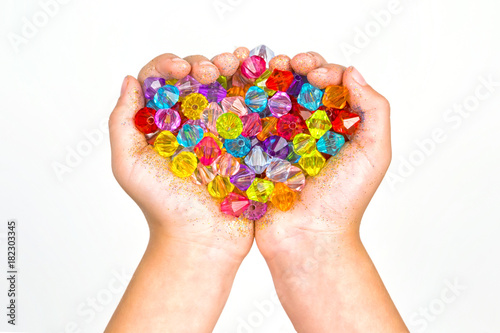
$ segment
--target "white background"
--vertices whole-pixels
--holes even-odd
[[[147,225],[139,209],[117,184],[110,170],[110,150],[107,135],[102,129],[117,99],[124,76],[137,74],[141,67],[158,54],[169,52],[182,56],[201,53],[209,57],[243,46],[251,48],[264,42],[278,54],[293,54],[311,50],[322,53],[328,61],[357,67],[368,82],[388,98],[392,106],[393,160],[390,172],[366,212],[362,226],[362,238],[400,312],[412,332],[453,332],[500,333],[499,195],[500,51],[499,1],[488,0],[402,0],[388,23],[381,26],[372,14],[389,8],[391,0],[315,1],[212,0],[198,1],[64,1],[46,21],[39,1],[1,0],[0,9],[0,97],[1,112],[0,125],[0,269],[6,271],[6,220],[16,218],[19,226],[18,327],[6,325],[6,280],[0,275],[0,330],[22,332],[102,332],[122,294],[126,282],[115,277],[132,274],[147,244]],[[260,311],[258,304],[271,298],[274,289],[265,263],[255,246],[240,268],[230,297],[215,332],[237,332],[243,321],[251,328],[239,332],[295,332],[281,307]],[[87,153],[59,178],[53,168],[55,163],[68,165],[66,159],[79,149]],[[428,144],[435,129],[444,133],[445,141]],[[31,35],[23,31],[27,21],[40,25]],[[359,31],[370,30],[368,40],[359,40]],[[466,110],[463,117],[453,112],[454,104]],[[488,91],[481,80],[491,80],[497,83]],[[12,41],[13,36],[25,39],[17,47]],[[349,46],[358,52],[350,55],[341,49]],[[90,143],[84,134],[94,132],[94,143]],[[416,142],[427,142],[426,155]],[[225,11],[216,10],[215,4],[226,5]],[[477,88],[482,100],[475,98]]]

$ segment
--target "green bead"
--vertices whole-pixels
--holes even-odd
[[[274,185],[271,181],[259,178],[255,178],[254,180],[246,192],[248,198],[251,200],[265,203],[267,202],[274,189]]]
[[[320,139],[332,126],[331,122],[327,114],[324,110],[317,110],[305,121],[312,137],[316,139]]]
[[[293,141],[294,151],[299,155],[305,155],[313,152],[316,148],[316,143],[315,139],[311,136],[307,134],[302,133],[298,133],[294,138]]]
[[[169,157],[173,155],[176,151],[179,146],[179,144],[175,136],[169,131],[162,131],[157,137],[154,143],[154,148],[161,156],[165,157]]]
[[[196,155],[188,151],[184,151],[175,156],[172,160],[171,167],[172,172],[179,177],[184,178],[190,176],[195,170],[197,166],[197,159]]]
[[[299,162],[300,167],[310,176],[316,176],[321,170],[325,164],[326,160],[316,149],[312,153],[302,156]]]
[[[227,77],[222,75],[217,79],[217,83],[218,81],[223,87],[223,88],[227,90],[228,85],[227,84]]]
[[[227,139],[234,139],[238,137],[242,133],[243,129],[243,124],[240,118],[236,114],[232,113],[224,113],[217,118],[216,123],[216,127],[217,131],[222,138]]]
[[[267,94],[269,97],[273,96],[276,92],[277,91],[267,88],[266,84],[267,80],[270,76],[272,73],[273,72],[268,69],[258,78],[255,80],[254,84],[258,87],[264,90]]]

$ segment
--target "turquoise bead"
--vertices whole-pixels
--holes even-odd
[[[318,109],[321,106],[323,94],[323,91],[315,87],[308,83],[304,83],[302,87],[297,100],[298,103],[309,110],[314,111]]]
[[[245,104],[254,112],[259,112],[263,111],[266,107],[268,102],[266,92],[262,89],[258,87],[254,86],[253,86],[248,89],[245,99]]]
[[[336,155],[344,144],[345,143],[345,139],[343,135],[330,131],[328,131],[317,141],[316,146],[317,150],[320,152],[331,155]]]
[[[203,128],[197,125],[185,124],[179,131],[177,136],[177,140],[179,144],[185,147],[192,147],[202,140],[204,133]]]
[[[227,151],[228,153],[237,158],[243,157],[248,154],[248,153],[251,149],[251,143],[250,139],[247,138],[241,135],[234,139],[226,139],[224,142],[224,147]]]
[[[158,109],[167,109],[172,107],[178,102],[179,98],[179,91],[177,87],[170,85],[166,85],[160,88],[159,88],[157,92],[154,96],[154,102]]]

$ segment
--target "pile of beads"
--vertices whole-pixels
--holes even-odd
[[[181,80],[167,80],[157,77],[150,77],[145,80],[143,90],[147,105],[135,114],[135,125],[149,140],[159,154],[170,161],[170,169],[176,175],[183,178],[190,177],[195,183],[206,186],[211,196],[221,200],[221,211],[236,217],[241,215],[256,221],[266,213],[268,201],[284,212],[291,208],[299,192],[304,188],[307,176],[316,176],[330,157],[338,153],[350,135],[354,133],[360,122],[360,117],[351,111],[347,103],[348,89],[343,86],[329,86],[324,89],[319,89],[308,83],[307,78],[290,71],[269,70],[268,66],[275,53],[262,44],[251,51],[249,56],[231,79],[222,76],[213,84],[203,85],[189,75]]]

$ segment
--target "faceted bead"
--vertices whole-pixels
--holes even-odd
[[[255,178],[255,172],[247,166],[242,164],[237,172],[233,175],[230,178],[231,183],[235,185],[238,189],[242,191],[246,191],[251,184]]]
[[[230,192],[234,189],[234,185],[230,183],[229,178],[218,175],[208,184],[207,189],[210,195],[215,198],[222,199],[229,195]]]
[[[324,110],[318,110],[312,114],[306,121],[307,126],[311,134],[311,136],[317,139],[321,138],[332,126],[332,125],[328,116]]]
[[[307,174],[311,176],[315,176],[320,172],[324,165],[326,161],[326,159],[316,150],[315,150],[310,154],[305,155],[299,160],[299,164],[301,167]]]
[[[312,115],[312,111],[309,110],[304,107],[298,103],[296,98],[292,96],[291,98],[292,102],[292,108],[291,113],[292,113],[300,117],[304,120],[306,120]]]
[[[170,131],[166,130],[159,133],[159,134],[154,142],[154,148],[161,156],[165,157],[169,157],[173,155],[176,151],[179,146],[179,144],[176,138]]]
[[[245,104],[244,98],[239,96],[235,96],[231,97],[225,97],[221,102],[222,109],[224,110],[224,113],[231,112],[239,116],[240,117],[249,113],[247,106]]]
[[[219,82],[222,86],[223,88],[227,90],[228,84],[228,80],[226,76],[221,75],[217,80],[217,82]]]
[[[281,159],[285,159],[288,155],[289,149],[287,140],[279,136],[271,136],[265,140],[264,143],[264,149],[267,154],[272,157],[276,157]]]
[[[232,86],[246,87],[248,85],[253,85],[253,79],[248,78],[241,74],[241,66],[233,76],[232,79]]]
[[[216,158],[220,156],[221,150],[216,141],[212,138],[207,136],[202,139],[194,148],[194,152],[200,161],[200,163],[206,166],[210,165],[214,162]]]
[[[305,184],[306,181],[305,176],[301,169],[295,166],[291,166],[290,170],[289,171],[289,177],[284,183],[291,189],[295,191],[299,191],[300,192],[304,188]]]
[[[176,176],[183,178],[188,177],[193,173],[197,166],[197,158],[192,152],[184,151],[173,157],[171,165],[171,170]]]
[[[195,79],[192,76],[188,75],[182,79],[179,80],[175,85],[179,90],[179,94],[181,98],[183,98],[193,93],[197,93],[201,84]]]
[[[258,56],[262,58],[266,61],[267,65],[269,62],[275,55],[273,51],[268,47],[265,45],[259,45],[250,51],[249,56]]]
[[[241,119],[243,124],[243,129],[242,134],[245,138],[246,137],[254,136],[258,134],[262,131],[262,125],[261,120],[258,114],[256,113],[250,113],[250,114],[242,116],[239,118]]]
[[[218,82],[217,81],[213,83],[206,85],[201,85],[199,88],[198,92],[204,96],[205,96],[208,101],[211,102],[215,102],[219,103],[222,99],[226,97],[227,93],[226,89]]]
[[[197,93],[193,93],[185,97],[183,101],[181,106],[182,112],[187,118],[195,120],[200,118],[201,113],[208,107],[208,102],[206,98],[201,94]]]
[[[292,163],[298,163],[299,159],[300,161],[301,156],[296,153],[294,149],[293,142],[290,142],[288,143],[289,147],[289,153],[287,157],[286,156],[286,160]]]
[[[283,183],[276,183],[274,190],[270,196],[270,200],[276,207],[282,211],[288,211],[292,206],[294,202],[296,197],[296,193],[289,188]]]
[[[358,127],[361,121],[360,116],[354,113],[343,110],[340,110],[339,114],[336,117],[332,122],[332,130],[336,132],[341,134],[350,135],[354,134]]]
[[[158,89],[158,90],[154,96],[154,101],[156,106],[160,109],[166,109],[170,108],[176,104],[179,99],[179,91],[177,87],[170,85],[165,85]]]
[[[268,96],[271,96],[275,94],[276,92],[275,90],[269,89],[266,85],[266,83],[272,72],[268,70],[266,70],[260,77],[256,79],[254,83],[255,85],[256,86],[264,90]]]
[[[232,113],[224,113],[217,118],[216,123],[216,128],[218,133],[222,138],[227,139],[234,139],[238,137],[242,132],[243,128],[243,124],[240,118],[236,114]]]
[[[289,170],[292,164],[288,161],[277,158],[273,158],[270,163],[266,170],[266,177],[275,182],[285,182],[288,178]]]
[[[267,98],[267,94],[261,88],[254,86],[250,88],[249,88],[246,94],[245,99],[245,104],[254,112],[260,112],[264,110],[267,105],[268,101]]]
[[[309,135],[304,133],[299,133],[301,134],[296,135],[294,139],[293,140],[294,151],[298,154],[302,156],[313,152],[316,148],[316,141],[313,137]]]
[[[155,123],[159,129],[164,130],[171,131],[175,131],[180,126],[181,122],[181,118],[178,112],[172,109],[158,109],[155,115]]]
[[[227,151],[229,153],[235,157],[239,158],[243,157],[248,154],[251,148],[251,143],[249,139],[241,135],[234,139],[226,139],[224,142],[224,147]]]
[[[231,154],[227,153],[222,153],[215,161],[212,165],[214,166],[217,174],[222,176],[225,177],[229,177],[237,173],[240,167],[240,164],[237,158],[233,157]]]
[[[259,146],[263,149],[264,149],[263,142],[258,139],[257,136],[254,136],[249,138],[250,139],[252,148],[257,145],[258,146]]]
[[[298,96],[304,83],[308,83],[307,78],[298,74],[294,74],[294,79],[290,85],[286,92],[290,95],[293,96]]]
[[[217,102],[211,102],[208,106],[202,113],[200,117],[201,121],[205,124],[206,128],[212,133],[216,135],[218,135],[216,124],[217,118],[224,113],[224,112]]]
[[[156,93],[159,88],[165,85],[165,79],[160,77],[149,77],[144,80],[143,89],[144,95],[146,99],[152,99]]]
[[[277,118],[281,117],[285,115],[291,110],[292,106],[292,105],[291,101],[289,97],[285,92],[279,91],[271,98],[269,99],[268,103],[269,109],[273,115]]]
[[[262,202],[267,202],[269,197],[272,193],[274,189],[274,185],[271,181],[259,178],[255,178],[254,180],[246,192],[247,196],[250,200]]]
[[[266,61],[262,58],[258,56],[250,56],[242,63],[241,68],[241,75],[249,79],[257,79],[266,69]]]
[[[265,109],[263,111],[259,112],[258,113],[258,114],[261,119],[269,117],[275,118],[272,114],[270,110],[269,111],[269,106],[267,105]]]
[[[257,174],[260,174],[264,172],[268,166],[272,158],[264,151],[262,147],[255,145],[251,150],[245,158],[244,160],[246,165],[251,169]]]
[[[146,107],[151,108],[157,110],[158,108],[154,102],[154,100],[152,99],[148,101],[147,100]]]
[[[197,167],[194,172],[192,176],[196,184],[202,185],[206,185],[214,179],[216,175],[213,166],[206,166],[200,163],[198,163]]]
[[[222,151],[223,143],[221,141],[221,139],[217,136],[209,132],[205,132],[204,135],[204,137],[210,137],[215,140],[217,144]]]
[[[250,200],[250,202],[249,206],[245,211],[243,214],[243,217],[254,221],[259,219],[264,216],[267,211],[267,204],[261,202]]]
[[[182,125],[186,124],[199,126],[200,127],[205,131],[207,130],[206,125],[200,120],[202,119],[191,120],[193,119],[189,119]]]
[[[337,86],[333,85],[335,86],[330,86],[326,87],[323,97],[322,103],[326,106],[333,108],[342,109],[346,106],[347,100],[349,93],[347,87],[341,86]]]
[[[193,147],[202,140],[204,132],[200,126],[194,125],[186,124],[182,126],[177,135],[177,140],[179,144],[185,147]]]
[[[221,211],[226,214],[231,215],[235,217],[239,217],[250,205],[250,201],[244,196],[234,193],[229,193],[229,195],[225,198],[221,204]]]
[[[308,109],[312,111],[316,110],[320,107],[322,99],[323,93],[321,90],[315,87],[308,83],[304,83],[302,87],[298,97],[298,103]]]
[[[166,80],[165,83],[167,85],[175,85],[178,81],[178,79],[169,79],[171,80]]]
[[[138,130],[144,134],[148,134],[156,132],[159,129],[155,123],[155,118],[156,110],[151,108],[145,107],[136,112],[134,120],[135,125]]]
[[[278,119],[274,117],[267,117],[261,119],[262,123],[262,130],[257,136],[257,138],[261,141],[263,141],[272,135],[275,135],[277,132],[276,124],[277,126]]]
[[[266,85],[268,89],[271,89],[277,91],[286,92],[294,80],[294,76],[292,72],[288,71],[283,71],[276,69],[274,69],[274,70],[270,76],[267,80]]]
[[[328,131],[318,140],[317,145],[317,150],[320,152],[331,155],[336,155],[344,144],[345,143],[345,139],[343,135],[330,131]]]
[[[243,87],[238,86],[234,86],[227,90],[227,96],[225,97],[230,97],[239,96],[244,98],[246,94],[247,89],[246,89]]]
[[[289,113],[279,118],[277,122],[277,134],[287,140],[292,140],[296,135],[305,131],[307,127],[301,118],[295,115]]]

